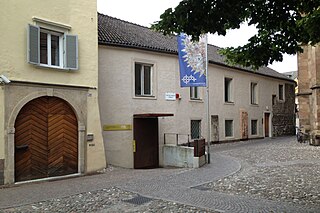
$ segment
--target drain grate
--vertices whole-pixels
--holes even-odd
[[[145,197],[138,195],[138,196],[131,199],[126,200],[122,200],[125,202],[137,205],[142,205],[151,201],[153,200],[150,198]]]
[[[192,188],[203,191],[208,191],[211,189],[209,187],[203,186],[197,186]]]

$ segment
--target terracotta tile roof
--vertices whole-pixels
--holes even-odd
[[[149,28],[125,21],[106,15],[98,13],[98,40],[100,45],[117,46],[129,48],[133,48],[165,53],[177,55],[177,41],[175,36],[166,36],[161,33],[153,31]],[[256,74],[291,81],[288,77],[272,69],[267,67],[263,67],[258,70],[254,71],[248,68],[244,68],[239,66],[230,66],[224,61],[224,57],[218,54],[219,47],[212,45],[208,45],[208,55],[209,63],[237,69],[242,71]]]

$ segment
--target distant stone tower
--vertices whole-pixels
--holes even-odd
[[[320,46],[304,46],[304,52],[298,55],[298,77],[299,87],[298,91],[299,111],[299,117],[300,127],[305,131],[311,133],[313,141],[317,142],[316,138],[320,137]]]

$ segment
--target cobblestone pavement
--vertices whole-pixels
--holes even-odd
[[[320,147],[313,147],[306,144],[295,143],[295,137],[258,140],[225,144],[212,145],[211,163],[199,169],[172,169],[132,170],[116,168],[107,169],[103,174],[56,181],[33,184],[26,184],[20,186],[0,189],[0,212],[135,212],[320,212],[320,184],[317,180],[320,173]]]
[[[242,168],[239,172],[235,174],[204,185],[214,191],[225,192],[235,195],[248,195],[253,197],[299,204],[306,207],[310,206],[316,208],[320,211],[320,147],[311,146],[307,144],[295,142],[294,138],[282,138],[261,141],[251,145],[250,142],[241,142],[238,144],[233,144],[228,147],[221,145],[217,145],[216,149],[219,153],[234,157],[240,161]]]
[[[67,212],[101,212],[99,213],[108,212],[175,212],[179,213],[190,212],[204,212],[213,213],[216,212],[208,209],[194,207],[192,206],[180,204],[173,202],[166,201],[144,197],[132,192],[125,191],[115,187],[99,190],[92,192],[88,192],[70,196],[66,198],[59,198],[17,207],[13,208],[8,208],[0,212],[6,213],[19,212],[23,213],[58,212],[64,213]]]

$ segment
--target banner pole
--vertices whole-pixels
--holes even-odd
[[[206,43],[205,48],[206,62],[205,60],[206,66],[205,64],[206,68],[206,102],[205,106],[206,105],[207,129],[207,154],[208,160],[207,158],[207,163],[210,164],[210,145],[211,139],[210,122],[210,112],[209,105],[210,107],[209,100],[209,80],[208,63],[208,34],[206,34],[206,39],[205,37]]]

